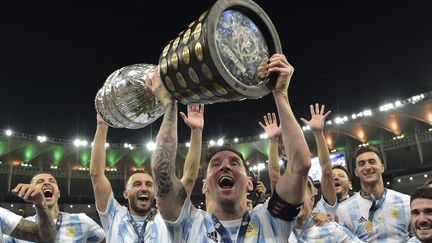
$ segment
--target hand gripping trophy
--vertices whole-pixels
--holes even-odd
[[[261,62],[275,53],[281,53],[282,49],[278,35],[269,17],[257,4],[250,0],[218,0],[212,7],[203,13],[165,47],[160,56],[158,65],[144,64],[138,64],[127,66],[115,71],[108,77],[103,86],[96,95],[95,104],[97,111],[111,127],[135,129],[144,127],[153,122],[163,114],[163,109],[161,105],[145,86],[143,78],[147,75],[154,75],[157,67],[161,79],[168,92],[177,100],[183,104],[196,103],[207,104],[247,99],[258,99],[270,93],[275,80],[271,77],[262,81],[258,77],[257,69]]]

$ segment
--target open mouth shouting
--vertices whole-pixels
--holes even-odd
[[[232,177],[227,175],[224,175],[219,178],[218,183],[219,187],[225,190],[233,189],[232,188],[235,183],[233,178]]]
[[[43,193],[46,200],[51,200],[54,194],[53,188],[51,187],[44,187],[42,190]]]
[[[146,204],[149,202],[149,195],[147,194],[142,194],[137,197],[138,202]]]

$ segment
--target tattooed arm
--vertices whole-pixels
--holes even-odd
[[[54,224],[49,210],[46,204],[44,196],[40,188],[36,188],[34,185],[28,184],[18,184],[12,191],[12,193],[23,199],[28,202],[31,202],[35,204],[36,211],[38,219],[37,223],[25,219],[21,219],[11,234],[12,237],[29,241],[44,242],[54,242],[55,238]]]
[[[156,139],[156,148],[153,152],[152,157],[152,169],[155,183],[156,195],[159,210],[162,216],[165,220],[174,221],[179,217],[183,204],[187,196],[185,188],[180,181],[175,175],[175,165],[177,145],[177,106],[176,102],[168,93],[163,86],[158,72],[153,77],[145,76],[145,81],[146,85],[164,106],[164,117]]]
[[[204,120],[203,116],[204,110],[204,105],[187,105],[187,117],[182,111],[180,114],[184,121],[186,125],[190,127],[191,131],[190,144],[187,155],[185,161],[183,170],[183,174],[181,180],[182,185],[184,186],[186,190],[188,195],[191,195],[195,182],[198,176],[199,166],[201,159],[202,135],[204,124]]]

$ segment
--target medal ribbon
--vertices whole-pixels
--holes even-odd
[[[135,221],[130,213],[130,211],[128,214],[130,223],[131,223],[137,236],[138,236],[138,242],[143,243],[144,243],[144,239],[146,227],[149,220],[152,219],[153,215],[153,213],[151,210],[148,215],[144,221],[142,228],[141,226],[141,231],[139,231],[136,221]]]
[[[374,195],[368,193],[363,191],[360,192],[362,196],[369,195],[370,195],[372,199],[372,204],[369,210],[369,214],[368,219],[371,223],[372,222],[375,212],[381,207],[384,202],[386,198],[387,189],[385,187],[382,197],[378,200],[376,199]]]
[[[302,241],[301,240],[301,238],[306,230],[308,228],[312,221],[313,217],[312,215],[309,215],[304,224],[302,229],[300,233],[300,236],[294,228],[293,233],[294,233],[296,237],[298,242]]]
[[[214,214],[212,214],[212,218],[214,222],[214,226],[216,230],[222,238],[222,242],[225,243],[232,243],[232,241],[229,234],[225,228]],[[243,216],[236,242],[239,243],[243,243],[245,236],[247,228],[249,224],[251,218],[249,213],[250,212],[246,211]]]

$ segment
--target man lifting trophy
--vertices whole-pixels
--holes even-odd
[[[186,105],[192,103],[207,104],[247,99],[258,99],[270,93],[275,80],[269,79],[259,80],[257,69],[261,62],[275,53],[283,53],[278,35],[269,17],[257,4],[250,0],[219,0],[209,9],[203,13],[184,30],[166,45],[160,56],[158,65],[137,64],[121,68],[110,75],[96,96],[95,105],[97,111],[109,125],[113,127],[134,129],[143,127],[151,123],[163,114],[163,109],[159,103],[145,86],[143,78],[147,75],[159,75],[167,91],[179,102]],[[160,72],[155,72],[158,67]]]

